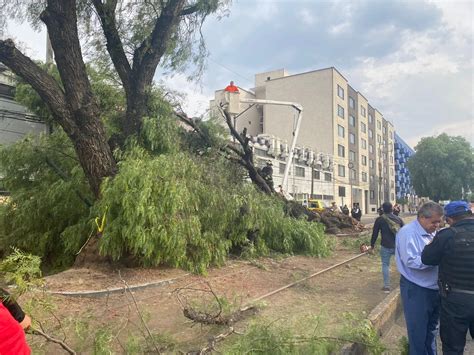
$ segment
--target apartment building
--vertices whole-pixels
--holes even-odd
[[[330,197],[339,205],[359,203],[364,213],[374,212],[383,201],[395,201],[395,176],[393,152],[394,128],[379,111],[372,107],[365,96],[349,85],[347,80],[336,68],[332,67],[298,74],[291,75],[283,69],[262,73],[255,75],[255,87],[251,90],[241,90],[241,94],[248,98],[299,103],[303,108],[303,117],[297,141],[294,163],[299,175],[305,181],[311,181],[312,190],[302,180],[298,185],[292,184],[291,176],[284,189],[293,195],[306,194]],[[293,138],[296,113],[292,107],[276,105],[244,104],[235,116],[234,126],[240,131],[246,126],[247,133],[253,137],[264,137],[275,140],[275,144],[280,144],[279,151],[284,151]],[[215,99],[211,101],[211,109],[223,99],[223,89],[215,92]],[[321,180],[332,185],[330,189],[318,185]],[[326,181],[329,174],[332,182]],[[274,159],[282,159],[281,154]]]

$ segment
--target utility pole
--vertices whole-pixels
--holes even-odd
[[[350,204],[353,205],[353,181],[351,172],[354,170],[355,172],[354,166],[355,165],[351,162],[348,163],[349,173],[350,191]]]

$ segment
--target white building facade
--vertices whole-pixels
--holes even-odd
[[[282,188],[300,200],[303,196],[322,199],[329,203],[334,201],[339,205],[358,203],[364,213],[375,212],[378,206],[385,201],[395,202],[395,177],[393,156],[394,136],[394,127],[380,112],[371,106],[365,96],[351,87],[339,71],[332,67],[298,74],[290,75],[283,69],[262,73],[255,75],[255,87],[251,90],[240,89],[240,96],[248,98],[292,102],[300,104],[303,108],[303,117],[297,140],[297,146],[287,185]],[[255,138],[255,155],[261,164],[268,159],[272,160],[276,188],[281,182],[288,146],[293,138],[296,115],[294,108],[274,105],[241,104],[240,113],[234,116],[234,125],[240,133],[245,126],[249,135]],[[218,90],[211,102],[211,115],[220,116],[215,106],[223,98],[223,90]]]

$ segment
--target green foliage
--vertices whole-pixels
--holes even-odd
[[[406,336],[402,336],[399,340],[398,345],[399,354],[402,355],[409,355],[409,344],[408,339]]]
[[[329,354],[337,349],[337,341],[329,340],[319,333],[323,330],[317,329],[320,332],[309,332],[314,325],[314,320],[306,319],[306,332],[302,334],[296,334],[292,327],[285,326],[280,322],[266,323],[260,320],[251,323],[244,335],[236,338],[232,344],[226,346],[222,349],[218,349],[225,354]]]
[[[6,204],[0,211],[0,219],[3,227],[0,233],[0,252],[7,253],[9,247],[13,246],[42,257],[45,264],[58,267],[68,265],[72,260],[72,251],[71,246],[77,247],[86,236],[89,231],[80,231],[74,236],[75,240],[66,241],[61,238],[61,234],[68,226],[75,225],[88,215],[88,208],[78,195],[92,200],[91,194],[70,142],[62,131],[57,131],[49,136],[42,136],[35,140],[28,138],[13,145],[0,148],[0,169],[3,173],[4,183],[11,195]],[[66,181],[58,175],[58,170],[67,176]]]
[[[12,253],[5,258],[0,263],[0,273],[8,284],[12,284],[16,286],[15,292],[15,296],[19,296],[32,288],[42,284],[41,280],[42,274],[40,268],[41,260],[39,257],[29,254],[25,254],[14,248]]]
[[[117,260],[126,255],[133,255],[146,265],[165,264],[203,272],[211,265],[219,265],[223,263],[230,249],[241,251],[250,245],[257,255],[266,254],[269,249],[285,253],[299,253],[322,257],[329,253],[331,244],[324,234],[322,225],[285,217],[281,199],[261,194],[252,186],[241,181],[229,184],[233,179],[229,171],[215,161],[212,165],[206,159],[198,159],[186,153],[166,154],[154,156],[137,146],[131,150],[120,164],[120,173],[112,180],[107,180],[103,185],[102,198],[94,208],[94,215],[101,216],[107,208],[107,222],[101,242],[101,251]]]
[[[111,344],[114,339],[114,337],[110,330],[106,328],[101,328],[95,333],[94,344],[94,354],[97,355],[111,355],[115,352],[112,351]]]
[[[344,313],[345,321],[342,333],[345,338],[349,339],[353,342],[363,344],[366,348],[369,354],[376,355],[381,355],[386,351],[386,347],[382,343],[376,331],[371,322],[362,315],[357,315],[350,313]]]
[[[371,236],[369,233],[362,233],[356,237],[347,237],[343,238],[342,243],[342,245],[346,246],[352,249],[359,251],[362,244],[364,244],[368,246],[370,246]]]
[[[151,116],[149,117],[144,117],[142,121],[143,127],[141,132],[143,145],[148,151],[154,154],[175,153],[178,151],[180,139],[179,134],[179,130],[176,119],[173,113],[173,109],[169,103],[163,99],[161,91],[153,90],[148,99],[148,110]]]
[[[474,185],[474,152],[472,147],[464,138],[449,136],[446,134],[442,134],[436,137],[430,137],[422,138],[415,148],[416,154],[409,159],[408,166],[414,187],[418,195],[423,196],[427,196],[436,201],[443,200],[453,200],[461,198],[462,188],[466,191]]]

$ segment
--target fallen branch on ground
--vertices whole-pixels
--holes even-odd
[[[38,335],[43,337],[49,341],[60,345],[62,348],[70,354],[76,355],[75,354],[77,353],[66,344],[62,341],[55,338],[47,334],[40,330],[36,329],[32,329],[28,331],[30,332],[29,333],[33,335]]]

